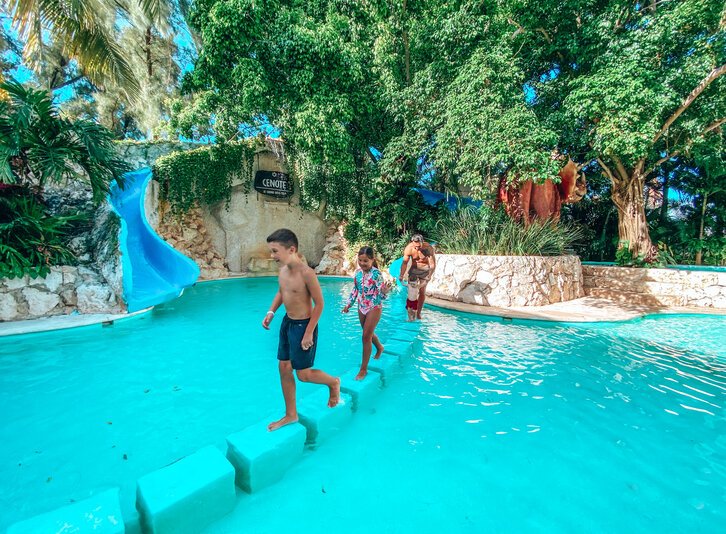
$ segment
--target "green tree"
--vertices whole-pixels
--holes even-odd
[[[95,201],[101,200],[108,191],[109,184],[114,180],[119,181],[127,168],[126,164],[118,158],[110,131],[95,122],[79,120],[70,121],[59,116],[55,107],[47,92],[25,87],[16,82],[8,82],[0,86],[8,95],[8,99],[0,101],[0,182],[20,185],[41,191],[45,183],[81,179],[90,183]]]
[[[510,37],[536,96],[533,108],[541,119],[560,135],[558,145],[584,160],[595,160],[612,183],[611,195],[618,212],[620,241],[629,243],[634,256],[653,257],[657,252],[651,241],[644,206],[644,186],[659,166],[703,141],[707,143],[726,121],[726,14],[722,0],[698,0],[633,2],[624,0],[520,1],[502,4],[511,25]]]
[[[140,86],[126,56],[126,52],[115,37],[115,29],[119,16],[137,25],[154,26],[161,29],[166,29],[171,5],[170,0],[117,0],[110,2],[99,0],[5,0],[2,7],[12,18],[13,25],[24,43],[24,59],[36,72],[47,67],[48,61],[62,68],[73,59],[77,60],[82,76],[87,76],[95,85],[122,87],[132,99],[140,96]],[[189,3],[184,0],[180,3],[185,10]],[[48,58],[49,53],[63,58]]]

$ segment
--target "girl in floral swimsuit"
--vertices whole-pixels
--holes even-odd
[[[386,297],[384,280],[374,258],[374,250],[370,247],[362,247],[358,254],[358,263],[360,270],[356,271],[354,285],[346,304],[342,311],[347,314],[353,303],[357,301],[359,320],[363,330],[363,350],[361,368],[355,380],[361,380],[366,376],[373,345],[377,348],[374,359],[379,359],[383,351],[384,347],[375,333],[375,329],[380,319],[382,311],[382,302]]]

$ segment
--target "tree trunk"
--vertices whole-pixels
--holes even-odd
[[[662,201],[660,211],[660,224],[663,225],[667,222],[668,206],[669,182],[669,172],[666,172],[663,179],[662,194]]]
[[[700,243],[703,238],[704,232],[705,218],[705,214],[707,206],[708,198],[708,193],[704,191],[703,197],[700,222],[699,229],[698,239]],[[702,265],[702,248],[699,243],[699,248],[696,253],[695,260],[695,265]]]
[[[151,79],[153,72],[152,53],[151,49],[152,37],[152,31],[151,27],[147,27],[145,37],[145,50],[146,60],[147,74],[149,79]]]
[[[630,177],[626,180],[613,177],[612,182],[612,199],[618,211],[619,248],[627,244],[635,258],[642,256],[645,261],[653,260],[657,254],[657,250],[651,242],[644,206],[644,187],[643,180],[637,177]]]

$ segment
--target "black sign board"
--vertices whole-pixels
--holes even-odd
[[[289,175],[285,173],[273,171],[266,171],[258,170],[255,175],[254,184],[254,189],[263,194],[279,198],[285,198],[293,195],[293,182]]]

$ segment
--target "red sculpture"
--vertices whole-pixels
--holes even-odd
[[[577,203],[586,195],[587,187],[585,178],[577,164],[570,159],[558,174],[561,180],[557,185],[550,178],[541,184],[535,184],[531,181],[507,183],[506,176],[501,177],[498,188],[498,202],[503,204],[508,215],[518,221],[523,221],[525,225],[529,225],[534,219],[559,221],[562,203]]]

